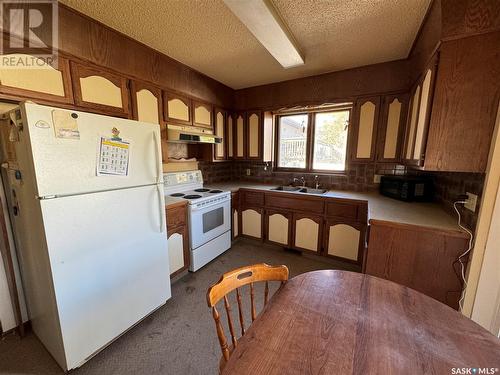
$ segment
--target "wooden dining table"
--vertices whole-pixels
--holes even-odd
[[[359,273],[334,270],[324,270],[302,274],[291,279],[278,291],[239,341],[223,370],[223,374],[437,374],[469,373],[474,374],[500,374],[500,340],[471,320],[444,304],[416,291],[390,281]],[[479,372],[480,368],[491,372]]]

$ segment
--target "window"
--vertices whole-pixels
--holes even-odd
[[[281,116],[279,119],[279,148],[278,167],[283,168],[306,168],[306,157],[308,125],[308,114],[300,114],[298,115],[293,115]]]
[[[315,114],[315,128],[313,140],[314,146],[312,169],[317,170],[340,171],[345,170],[347,143],[347,126],[349,122],[349,111],[345,110],[346,111],[327,112]]]
[[[323,171],[340,172],[345,170],[347,147],[348,126],[351,112],[349,108],[331,111],[284,115],[278,116],[277,137],[277,169],[297,169],[315,171]]]

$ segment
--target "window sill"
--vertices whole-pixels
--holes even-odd
[[[349,175],[347,170],[340,171],[336,171],[314,170],[310,170],[291,168],[279,168],[275,167],[272,171],[276,173],[295,173],[305,175],[330,175],[341,176],[345,176]]]

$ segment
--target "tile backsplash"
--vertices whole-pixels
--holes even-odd
[[[234,165],[231,161],[213,162],[200,161],[198,166],[202,173],[204,181],[206,184],[222,182],[229,182],[233,180],[235,176],[234,169]]]
[[[463,195],[467,192],[478,195],[476,209],[474,212],[464,208],[463,205],[456,205],[461,214],[463,223],[468,227],[472,229],[476,227],[485,178],[485,173],[469,173],[447,172],[421,172],[419,173],[433,178],[434,186],[434,197],[437,202],[443,205],[444,209],[454,216],[456,215],[452,204],[457,201],[459,196]]]
[[[375,174],[405,174],[405,167],[392,164],[357,163],[350,166],[349,170],[342,174],[328,174],[273,171],[271,164],[262,162],[235,161],[233,162],[200,162],[200,168],[203,172],[204,180],[208,183],[213,183],[234,180],[268,184],[285,185],[291,184],[294,178],[305,177],[307,186],[314,186],[314,176],[318,175],[321,188],[358,191],[372,191],[377,190],[379,185],[373,182]],[[246,175],[249,169],[250,174]]]
[[[470,228],[474,229],[477,223],[480,201],[484,184],[485,174],[475,173],[435,172],[424,172],[408,169],[402,165],[383,163],[352,163],[345,174],[318,174],[321,188],[357,191],[377,191],[380,185],[373,182],[375,174],[385,175],[390,174],[413,174],[429,176],[433,179],[435,192],[434,197],[435,201],[441,204],[446,211],[455,216],[453,204],[461,194],[468,192],[478,195],[478,204],[474,213],[459,205],[459,209],[462,215],[463,223]],[[273,171],[271,163],[242,161],[224,162],[200,162],[199,167],[203,174],[206,183],[211,183],[235,181],[245,181],[257,183],[284,185],[290,184],[294,178],[305,177],[307,186],[314,187],[314,173],[287,172]],[[250,170],[250,175],[247,175],[247,170]]]

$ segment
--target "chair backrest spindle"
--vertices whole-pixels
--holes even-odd
[[[234,328],[231,315],[231,307],[228,300],[227,296],[228,295],[224,296],[224,303],[226,311],[228,322],[229,329],[233,346],[234,347],[238,346],[237,345],[237,340],[235,335]]]
[[[257,264],[252,266],[244,267],[225,273],[217,283],[210,287],[207,293],[207,300],[208,306],[212,308],[212,313],[215,323],[220,346],[222,351],[221,368],[227,362],[233,350],[238,345],[233,322],[231,315],[232,310],[227,296],[231,291],[236,290],[236,298],[238,306],[238,313],[242,336],[246,333],[242,303],[242,296],[240,292],[240,287],[249,284],[251,308],[251,318],[253,323],[257,316],[255,302],[255,295],[254,282],[265,281],[264,298],[264,306],[266,306],[269,298],[269,281],[280,281],[282,287],[288,279],[289,273],[287,266],[270,266],[266,264]],[[226,311],[232,344],[229,348],[220,319],[220,315],[215,305],[223,298]]]
[[[243,336],[245,333],[244,317],[242,307],[242,300],[241,295],[239,291],[239,288],[236,288],[237,300],[239,312],[239,318],[241,330],[241,335]]]
[[[213,306],[212,309],[213,317],[215,321],[217,333],[219,341],[223,356],[226,361],[229,359],[230,354],[227,343],[222,325],[220,321],[220,316],[215,306]]]
[[[268,301],[269,289],[268,281],[265,282],[264,299],[264,306],[266,306]]]
[[[252,323],[256,318],[256,312],[254,298],[254,288],[253,283],[250,283],[250,290],[251,308],[251,313]]]

